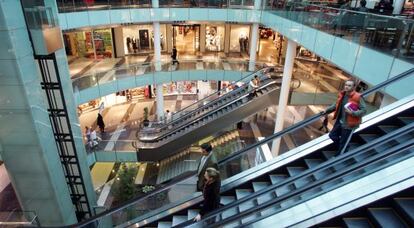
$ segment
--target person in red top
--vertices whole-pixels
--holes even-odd
[[[344,90],[339,93],[337,100],[334,104],[328,107],[322,114],[334,112],[334,117],[332,118],[337,120],[328,136],[334,141],[334,147],[336,147],[339,154],[343,150],[345,145],[353,130],[357,128],[361,122],[361,118],[366,112],[366,106],[361,94],[355,91],[356,85],[355,81],[351,80],[347,80],[344,86]]]

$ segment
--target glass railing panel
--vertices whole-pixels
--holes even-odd
[[[0,211],[0,225],[3,227],[31,227],[36,226],[36,227],[40,226],[39,222],[35,213],[36,212],[26,211]]]
[[[308,4],[304,3],[293,3],[282,8],[269,7],[265,8],[272,13],[279,16],[308,26],[330,34],[353,42],[389,55],[395,56],[398,58],[403,58],[411,62],[414,58],[410,58],[412,51],[412,27],[413,21],[408,19],[400,18],[355,11]]]

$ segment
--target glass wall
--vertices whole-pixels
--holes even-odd
[[[230,46],[229,51],[231,52],[235,52],[246,53],[250,50],[248,50],[249,44],[250,26],[248,25],[231,25],[230,38]]]
[[[206,51],[223,51],[224,49],[224,39],[225,29],[224,25],[207,25],[206,28]]]
[[[123,37],[124,49],[126,54],[131,54],[143,52],[149,52],[153,50],[154,44],[154,38],[153,27],[152,23],[147,25],[141,25],[127,26],[123,27]],[[166,25],[160,25],[161,50],[166,50]]]

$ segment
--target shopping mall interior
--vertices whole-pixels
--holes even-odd
[[[2,0],[0,4],[0,108],[0,227],[11,227],[414,227],[414,96],[412,88],[414,84],[414,6],[412,0],[376,1],[354,0],[350,1],[214,0],[203,1],[129,0]],[[208,166],[218,170],[218,178],[210,180],[206,171],[206,184],[199,189],[198,184]],[[214,193],[215,207],[207,210],[210,183],[220,183]],[[210,145],[211,153],[206,157],[205,145]],[[339,132],[338,141],[333,136],[334,131]],[[349,82],[353,92],[346,92]]]

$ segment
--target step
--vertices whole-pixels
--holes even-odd
[[[405,218],[406,222],[409,222],[411,227],[414,227],[414,198],[395,198],[394,200],[396,204],[396,210]]]
[[[286,168],[290,176],[296,176],[306,171],[306,168],[302,167],[288,167]],[[306,185],[312,182],[314,180],[310,177],[305,177],[307,178],[301,178],[295,181],[294,184],[296,188],[301,188],[301,187]]]
[[[222,219],[224,219],[234,215],[238,213],[238,211],[237,207],[232,207],[222,212]],[[221,196],[221,198],[220,203],[224,205],[230,204],[232,202],[236,200],[234,196]]]
[[[400,128],[400,127],[393,125],[381,125],[377,127],[379,128],[379,129],[383,131],[383,132],[387,134]]]
[[[161,228],[168,228],[172,227],[172,222],[158,222],[158,226],[156,227]]]
[[[275,198],[276,198],[275,192],[271,192],[263,194],[257,198],[257,203],[260,204],[264,203]],[[254,182],[252,183],[253,189],[253,191],[256,192],[269,186],[270,186],[270,183],[268,182]]]
[[[369,143],[376,139],[380,137],[380,135],[376,134],[359,134],[360,137],[367,143]]]
[[[372,222],[377,226],[380,227],[384,227],[403,228],[408,227],[401,219],[392,208],[369,208],[368,211],[372,217],[373,218]]]
[[[173,216],[172,222],[172,226],[175,226],[182,223],[187,221],[187,216],[179,215],[181,216],[174,215],[176,216]]]
[[[199,213],[200,210],[198,209],[189,209],[187,212],[187,220],[191,220],[195,218]]]
[[[318,180],[325,178],[328,175],[332,174],[333,172],[331,169],[325,168],[323,170],[319,170],[313,173],[313,176]],[[314,168],[318,166],[324,162],[322,159],[305,159],[305,162],[310,169]]]
[[[403,123],[407,125],[412,123],[413,121],[414,123],[414,117],[399,117],[397,118],[403,122]]]
[[[368,218],[363,217],[360,217],[356,218],[343,218],[344,223],[346,228],[373,228],[373,227]]]
[[[337,151],[322,151],[322,153],[326,160],[328,160],[334,157],[335,155],[336,157]]]
[[[253,190],[251,189],[237,189],[235,190],[236,194],[236,197],[238,200],[248,196],[252,194],[253,192]],[[244,211],[256,206],[255,202],[254,200],[250,200],[246,202],[240,204],[239,207],[240,212]]]

